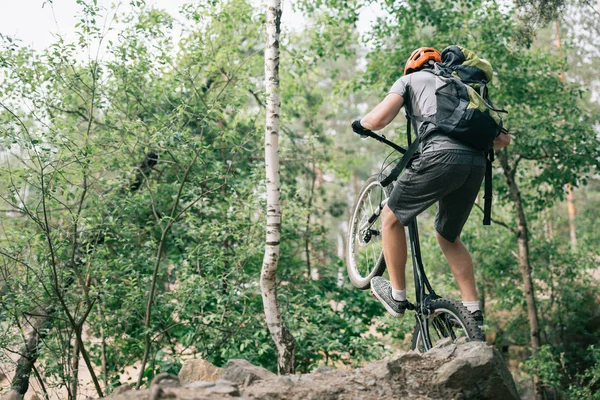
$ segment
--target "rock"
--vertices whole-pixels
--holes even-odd
[[[111,394],[114,395],[116,395],[124,393],[133,389],[130,385],[126,384],[123,384],[115,389]]]
[[[179,387],[177,378],[168,374],[160,374],[154,379],[150,390],[128,391],[121,395],[109,396],[110,400],[226,400],[239,399],[300,400],[341,400],[345,399],[382,400],[387,399],[420,400],[497,399],[508,400],[519,399],[515,385],[504,361],[496,350],[482,342],[453,343],[449,341],[444,341],[427,353],[409,352],[398,353],[386,360],[378,361],[350,371],[321,367],[311,374],[278,376],[263,368],[255,366],[244,360],[230,360],[223,372],[222,378],[211,382],[198,381]]]
[[[481,342],[469,342],[456,347],[454,355],[450,361],[440,367],[437,371],[434,383],[444,388],[457,389],[468,398],[491,399],[520,399],[513,379],[502,357],[496,349]]]
[[[246,386],[251,384],[256,381],[263,380],[268,380],[277,378],[278,376],[264,368],[252,365],[250,362],[242,359],[232,359],[226,364],[222,378],[228,380],[232,381],[240,385]]]
[[[376,361],[378,362],[373,362],[366,365],[363,369],[364,372],[372,376],[377,379],[387,379],[389,371],[387,366],[387,362],[383,361]]]
[[[182,367],[179,373],[179,380],[183,385],[197,381],[203,381],[207,382],[219,380],[223,374],[223,369],[215,366],[208,361],[201,359],[194,359],[185,362]]]
[[[180,381],[178,377],[171,374],[165,373],[160,373],[154,377],[151,383],[151,387],[157,385],[164,388],[167,387],[180,387]]]
[[[333,371],[333,369],[329,367],[325,366],[321,366],[317,368],[312,372],[315,373],[328,373],[332,371]]]
[[[200,381],[196,381],[198,382],[193,382],[185,385],[185,388],[192,389],[202,389],[215,386],[217,384],[214,382],[210,382]]]
[[[427,359],[432,359],[440,361],[444,361],[450,359],[454,354],[457,348],[457,344],[450,342],[444,342],[439,346],[437,345],[434,347],[435,351],[426,352],[423,356]]]
[[[0,400],[21,400],[24,398],[15,390],[10,390],[10,391],[1,397],[0,396]]]
[[[227,394],[231,396],[239,396],[239,391],[236,385],[226,381],[218,381],[214,386],[206,389],[204,393],[209,394],[216,393],[221,394]]]

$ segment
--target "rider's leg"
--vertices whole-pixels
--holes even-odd
[[[406,290],[405,275],[405,269],[407,258],[407,249],[405,229],[392,210],[386,205],[382,212],[382,226],[383,230],[382,234],[383,250],[386,264],[390,278],[392,288],[399,290]]]
[[[458,284],[463,302],[470,302],[477,301],[477,297],[474,273],[473,262],[470,254],[468,250],[462,242],[459,236],[453,243],[444,238],[436,231],[437,240],[450,266],[452,272]]]

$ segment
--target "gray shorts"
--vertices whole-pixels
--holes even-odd
[[[396,183],[389,200],[388,205],[404,226],[408,225],[414,218],[439,200],[439,206],[435,222],[435,228],[442,237],[451,242],[455,241],[459,236],[472,208],[484,177],[486,160],[483,154],[458,151],[448,151],[444,152],[432,152],[423,154],[413,162],[411,166],[405,170]]]

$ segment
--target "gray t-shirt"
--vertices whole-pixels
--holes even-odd
[[[434,115],[436,111],[436,103],[435,92],[436,88],[434,75],[428,72],[422,71],[417,71],[401,78],[396,81],[389,92],[401,95],[404,100],[405,106],[409,108],[410,113],[415,116],[422,116],[429,117]],[[421,152],[425,153],[437,151],[465,152],[478,154],[485,160],[484,153],[446,135],[442,132],[438,131],[434,126],[430,127],[429,122],[424,121],[416,122],[414,126],[417,132],[423,132],[421,138]],[[472,160],[472,156],[464,159]]]

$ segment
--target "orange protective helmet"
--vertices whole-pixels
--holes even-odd
[[[441,56],[438,50],[430,47],[422,47],[413,51],[413,52],[408,59],[405,66],[404,75],[407,75],[418,70],[430,60],[437,62],[441,62]]]

